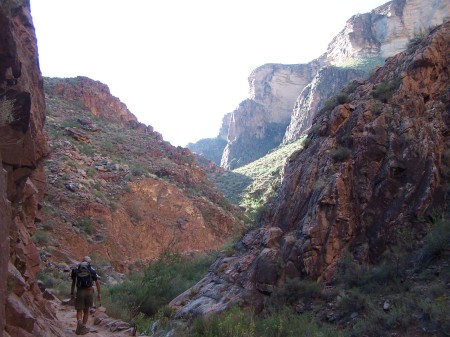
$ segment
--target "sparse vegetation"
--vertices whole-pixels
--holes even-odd
[[[289,308],[281,308],[273,312],[269,315],[256,315],[249,309],[240,309],[236,307],[219,315],[207,318],[199,318],[194,322],[190,337],[213,337],[217,336],[230,337],[255,337],[259,336],[270,337],[308,337],[312,336],[335,337],[344,336],[344,333],[337,331],[331,324],[319,323],[309,314],[297,314]]]
[[[351,149],[350,149],[346,147],[340,146],[330,151],[330,156],[336,161],[342,161],[348,158],[352,153]]]
[[[385,103],[389,101],[389,100],[393,95],[399,87],[401,83],[401,79],[402,78],[398,77],[390,81],[384,81],[380,83],[375,86],[372,92],[372,96],[377,99]]]
[[[199,255],[191,258],[181,257],[178,253],[174,253],[166,250],[157,260],[149,265],[143,273],[136,273],[131,275],[129,279],[118,285],[107,287],[104,303],[107,309],[107,313],[112,316],[128,321],[132,321],[143,315],[147,316],[170,315],[166,306],[176,296],[195,284],[207,271],[215,255]]]
[[[382,66],[385,62],[385,59],[381,57],[365,58],[356,57],[352,57],[345,60],[345,61],[338,65],[339,68],[346,68],[358,70],[362,70],[368,73],[374,68],[378,66]]]
[[[270,198],[276,195],[280,182],[280,172],[286,160],[293,152],[301,150],[306,140],[306,136],[291,143],[278,147],[265,156],[252,163],[231,171],[227,171],[220,174],[211,175],[210,178],[219,189],[229,200],[246,208],[246,213],[249,217],[248,222],[253,223],[264,210],[264,206]]]
[[[421,42],[425,40],[426,37],[428,37],[430,33],[435,27],[430,27],[426,29],[421,29],[417,32],[415,33],[413,37],[409,40],[407,48],[410,49],[412,49],[418,46]]]
[[[43,230],[38,230],[33,234],[32,238],[33,242],[39,245],[45,245],[49,243],[50,241],[49,235]]]
[[[78,227],[87,234],[89,234],[89,235],[94,233],[94,226],[92,220],[87,216],[83,216],[81,219],[80,218],[76,224],[77,226]]]

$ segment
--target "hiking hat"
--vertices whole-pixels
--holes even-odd
[[[91,262],[91,258],[89,256],[85,256],[83,259],[84,262],[86,262],[90,263]]]

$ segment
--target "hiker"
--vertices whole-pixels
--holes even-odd
[[[71,278],[72,278],[71,293],[71,297],[74,298],[74,289],[76,284],[77,289],[75,303],[77,322],[76,335],[82,335],[87,334],[90,330],[86,325],[88,320],[89,310],[93,305],[94,292],[93,283],[95,283],[97,290],[97,296],[100,306],[101,304],[101,295],[100,286],[97,273],[91,265],[91,259],[89,256],[85,256],[80,264],[76,268],[72,269]]]

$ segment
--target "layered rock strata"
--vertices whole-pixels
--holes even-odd
[[[325,99],[334,95],[350,80],[363,76],[375,66],[382,64],[385,58],[392,56],[406,48],[408,41],[415,36],[423,34],[431,27],[441,24],[445,18],[450,15],[450,0],[444,0],[434,1],[407,0],[391,1],[375,9],[369,13],[355,15],[348,20],[344,28],[329,44],[327,50],[318,60],[323,64],[340,67],[341,83],[336,81],[336,71],[326,69],[318,74],[319,78],[315,78],[299,96],[294,107],[290,123],[283,138],[283,143],[291,142],[301,137],[308,129],[314,117],[323,105]],[[363,67],[366,73],[351,69]],[[319,80],[321,85],[316,85]],[[358,63],[365,63],[364,66]]]
[[[349,93],[349,101],[319,114],[315,119],[305,148],[293,154],[284,166],[282,186],[277,200],[264,220],[264,226],[246,234],[236,246],[237,254],[219,257],[211,268],[211,272],[193,288],[173,300],[171,304],[178,310],[177,317],[204,315],[222,311],[234,304],[250,304],[261,310],[265,298],[277,287],[282,286],[287,278],[310,278],[326,283],[332,279],[339,261],[346,253],[359,263],[373,263],[380,259],[384,251],[396,243],[398,233],[403,231],[414,232],[424,225],[421,220],[436,209],[448,207],[450,161],[448,150],[450,143],[450,92],[449,81],[450,21],[433,31],[427,38],[388,60],[385,65]]]
[[[380,6],[369,13],[355,15],[348,20],[344,28],[330,43],[325,53],[308,64],[298,65],[269,64],[258,68],[249,76],[249,99],[264,107],[264,109],[250,110],[242,109],[241,105],[231,113],[227,114],[220,131],[221,135],[227,134],[228,143],[222,154],[221,164],[224,168],[231,169],[241,166],[266,154],[268,149],[278,146],[281,142],[285,144],[300,138],[308,129],[315,115],[322,106],[325,99],[334,95],[345,85],[345,81],[355,79],[361,76],[365,77],[373,67],[384,63],[384,59],[404,50],[410,39],[427,31],[428,28],[442,23],[444,19],[450,15],[450,0],[394,0]],[[200,153],[207,155],[213,150],[204,139]],[[272,129],[275,124],[279,130],[287,127],[284,135],[274,134],[265,130]],[[340,67],[339,75],[341,82],[337,82],[336,71],[327,67]],[[255,150],[261,150],[257,156],[253,154]],[[365,70],[362,75],[360,70]]]

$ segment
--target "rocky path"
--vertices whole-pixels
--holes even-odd
[[[112,318],[106,315],[103,307],[95,309],[91,309],[91,312],[87,326],[93,330],[84,336],[90,337],[108,337],[112,336],[117,337],[125,337],[134,336],[132,327],[127,323]],[[75,331],[76,327],[76,312],[73,305],[64,304],[57,300],[52,303],[58,319],[65,333],[65,337],[76,337]]]

